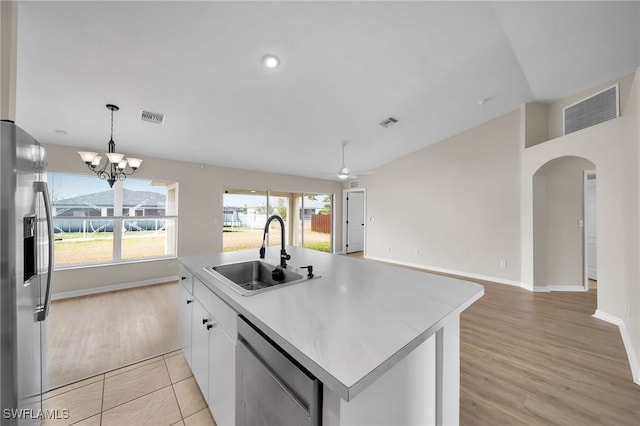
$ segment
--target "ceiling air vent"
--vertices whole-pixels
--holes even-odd
[[[386,128],[398,122],[398,120],[392,117],[390,117],[379,123],[382,126]]]
[[[161,125],[164,124],[164,123],[166,116],[165,114],[152,112],[143,110],[141,110],[140,116],[140,120],[152,123]]]
[[[619,84],[615,85],[574,104],[564,108],[564,135],[569,134],[576,131],[619,117],[620,113],[619,108]]]

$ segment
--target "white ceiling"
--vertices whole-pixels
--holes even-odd
[[[184,2],[28,1],[19,3],[18,36],[17,123],[40,141],[104,151],[109,137],[109,112],[104,105],[112,102],[122,109],[114,115],[117,151],[143,158],[149,156],[315,177],[339,171],[341,164],[341,140],[348,140],[345,163],[355,170],[369,170],[510,111],[527,102],[558,99],[634,71],[640,64],[639,2]],[[168,114],[163,127],[138,121],[140,109]],[[259,64],[264,53],[276,53],[283,65],[270,71]],[[400,121],[387,129],[377,124],[391,115]],[[56,128],[67,132],[66,137],[55,134]],[[490,100],[481,107],[477,101],[485,97]]]

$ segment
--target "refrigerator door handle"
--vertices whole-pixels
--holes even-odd
[[[37,321],[44,321],[48,314],[50,303],[52,274],[53,270],[54,244],[53,220],[47,182],[41,181],[36,181],[34,184],[34,188],[36,192],[42,193],[45,205],[48,234],[48,255],[47,282],[44,303],[45,304],[37,306],[36,312],[37,312]]]

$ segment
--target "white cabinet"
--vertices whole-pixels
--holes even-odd
[[[178,341],[188,365],[191,367],[191,350],[192,338],[191,333],[192,323],[192,308],[194,299],[193,294],[193,276],[181,267],[178,290],[179,294],[178,321]]]
[[[193,276],[191,287],[183,285],[187,280],[181,280],[180,291],[179,326],[179,340],[194,376],[218,426],[235,425],[235,344],[237,337],[236,313],[201,282]]]
[[[216,423],[218,426],[235,425],[235,402],[236,398],[235,387],[235,344],[218,324],[212,328],[209,338],[209,403],[210,409],[214,415]]]
[[[192,338],[192,363],[191,368],[194,376],[201,390],[204,397],[208,402],[209,384],[209,330],[206,326],[211,325],[211,317],[199,301],[195,300],[193,303]]]

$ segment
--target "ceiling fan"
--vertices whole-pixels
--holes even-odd
[[[343,180],[350,179],[348,178],[355,179],[358,177],[350,168],[345,165],[345,148],[348,142],[346,140],[342,142],[342,168],[338,171],[337,175],[338,179]],[[359,172],[358,175],[371,174],[374,172]]]

